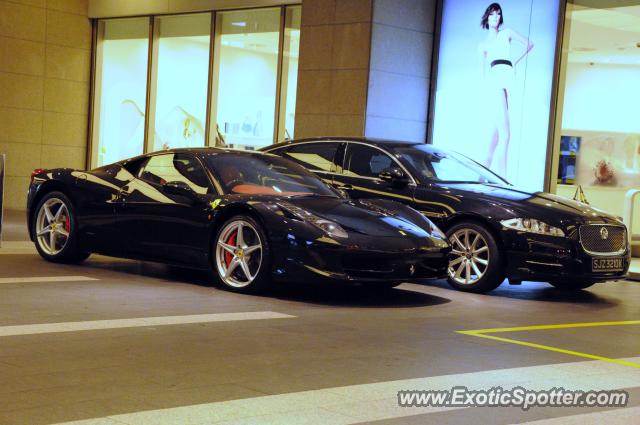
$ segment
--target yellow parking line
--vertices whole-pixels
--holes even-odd
[[[510,332],[520,331],[539,330],[574,328],[587,327],[610,326],[616,326],[640,324],[640,320],[636,320],[634,321],[622,321],[600,322],[577,323],[563,324],[549,325],[527,326],[521,327],[501,328],[485,329],[466,331],[459,331],[466,333],[472,332],[475,333],[487,333]]]
[[[599,360],[622,365],[640,368],[640,363],[636,363],[623,360],[614,359],[576,351],[518,340],[500,337],[488,334],[493,333],[540,330],[579,328],[605,326],[640,325],[640,320],[635,321],[599,322],[547,325],[531,326],[504,328],[482,329],[477,330],[457,331],[457,333],[519,345],[561,353],[595,360]]]

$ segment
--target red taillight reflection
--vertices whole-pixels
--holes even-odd
[[[36,168],[38,169],[34,169],[31,174],[31,181],[33,181],[34,177],[37,175],[42,173],[46,171],[47,170],[40,168]]]

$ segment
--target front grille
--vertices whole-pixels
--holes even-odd
[[[372,257],[368,258],[364,256],[349,256],[342,259],[342,265],[345,272],[353,276],[366,277],[378,275],[392,274],[394,271],[394,264],[389,258],[378,258]]]
[[[625,252],[627,244],[626,228],[621,226],[603,225],[585,225],[580,227],[579,231],[581,244],[585,251],[592,254],[601,255],[618,255]]]

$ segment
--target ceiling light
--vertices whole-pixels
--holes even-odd
[[[231,24],[232,26],[241,27],[246,27],[247,25],[248,24],[244,21],[239,21],[237,22],[232,22]]]

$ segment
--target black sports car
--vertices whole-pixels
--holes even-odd
[[[457,289],[475,292],[489,291],[499,286],[507,276],[510,284],[520,284],[523,280],[549,282],[555,286],[567,289],[583,289],[598,282],[623,278],[627,273],[630,261],[630,251],[626,228],[619,219],[589,206],[547,193],[529,193],[515,188],[489,170],[460,154],[445,151],[423,143],[413,143],[357,138],[317,138],[282,143],[262,149],[295,161],[316,173],[326,182],[349,194],[352,199],[373,198],[393,199],[410,205],[434,221],[448,236],[453,247],[453,257],[448,269],[448,282]]]
[[[382,200],[350,200],[292,161],[264,153],[202,148],[165,151],[141,156],[88,171],[62,169],[34,171],[29,189],[27,210],[30,235],[41,256],[48,260],[62,262],[77,262],[86,259],[90,253],[157,261],[212,270],[222,284],[234,290],[249,291],[264,287],[272,279],[305,282],[330,280],[373,284],[390,287],[413,278],[444,277],[451,248],[442,232],[420,213],[400,203]]]

